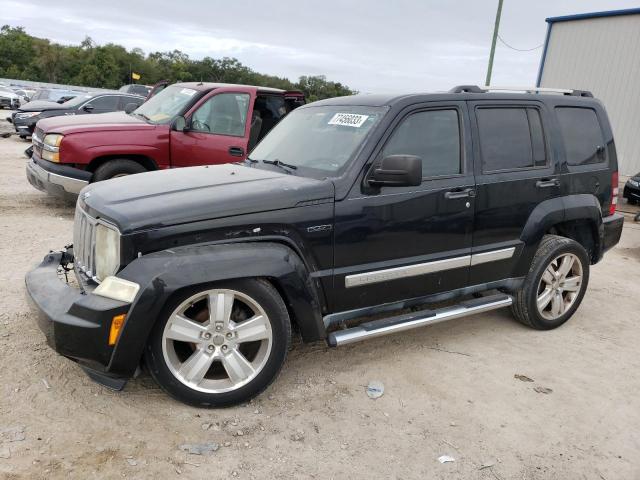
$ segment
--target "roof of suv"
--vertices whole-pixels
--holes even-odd
[[[459,86],[453,88],[447,92],[422,92],[399,94],[367,94],[337,97],[322,100],[306,105],[321,106],[325,105],[346,106],[390,106],[409,99],[420,99],[425,101],[450,100],[480,100],[484,99],[521,101],[522,100],[539,100],[550,97],[548,93],[554,98],[562,97],[575,99],[580,98],[593,100],[593,96],[589,91],[576,90],[527,87],[493,87]]]

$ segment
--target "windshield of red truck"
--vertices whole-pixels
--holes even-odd
[[[149,122],[156,124],[165,124],[170,122],[175,116],[183,113],[187,105],[191,104],[200,93],[196,90],[176,85],[168,87],[144,103],[132,113],[142,117]]]

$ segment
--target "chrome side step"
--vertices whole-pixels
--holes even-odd
[[[475,314],[510,306],[513,302],[512,296],[504,294],[498,294],[465,301],[455,305],[434,310],[424,310],[387,318],[370,321],[348,329],[331,332],[327,338],[328,345],[334,347],[345,345],[368,339],[438,323],[453,319]]]

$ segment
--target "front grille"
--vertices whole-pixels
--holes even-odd
[[[35,152],[38,157],[42,158],[42,154],[44,134],[43,130],[39,128],[36,128],[32,137],[32,142]]]
[[[87,214],[79,205],[76,206],[73,239],[74,265],[79,271],[91,278],[95,279],[95,233],[97,220]]]

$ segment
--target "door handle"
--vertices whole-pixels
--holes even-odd
[[[244,156],[244,149],[240,147],[230,147],[228,151],[230,155],[240,157]]]
[[[459,199],[464,198],[475,197],[476,193],[474,188],[466,188],[464,189],[457,189],[445,192],[444,196],[447,199]]]
[[[560,183],[559,179],[555,178],[551,178],[553,179],[545,179],[539,180],[535,183],[537,188],[542,188],[559,187]]]

